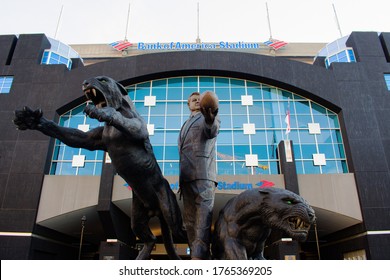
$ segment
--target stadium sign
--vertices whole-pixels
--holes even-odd
[[[222,41],[218,43],[185,43],[181,42],[159,43],[161,42],[153,43],[148,43],[140,42],[136,45],[138,50],[200,50],[223,49],[257,49],[266,46],[265,44],[261,43],[236,42],[226,42]]]
[[[162,43],[158,42],[154,43],[146,43],[142,42],[136,43],[131,43],[126,40],[122,40],[114,42],[109,45],[115,49],[122,52],[126,52],[130,48],[135,48],[135,44],[138,50],[156,50],[160,51],[167,50],[202,50],[225,49],[227,50],[232,49],[257,49],[267,47],[277,50],[283,47],[289,43],[282,41],[274,39],[270,39],[262,43],[252,42],[246,42],[242,41],[236,42],[221,41],[218,43],[206,43],[200,42],[190,43],[178,42]]]
[[[250,183],[245,183],[237,181],[231,183],[224,181],[219,181],[217,187],[218,190],[245,190],[255,188],[262,188],[271,187],[275,186],[275,183],[270,181],[262,180],[254,184]],[[179,190],[179,184],[180,183],[177,182],[170,184],[171,189],[175,191]]]

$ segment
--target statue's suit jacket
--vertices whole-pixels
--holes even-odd
[[[180,183],[183,183],[201,179],[210,180],[216,182],[216,164],[215,160],[216,156],[215,145],[220,126],[220,122],[219,115],[216,116],[213,124],[209,125],[205,122],[204,116],[200,113],[198,113],[188,119],[183,125],[180,132],[178,141],[180,157]]]

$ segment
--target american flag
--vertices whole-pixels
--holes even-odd
[[[109,45],[116,49],[116,50],[121,51],[131,46],[132,44],[126,40],[120,40],[122,41],[117,41],[110,44]]]
[[[264,42],[264,44],[274,49],[275,50],[277,50],[288,44],[287,42],[282,41],[275,39],[270,38],[268,41]]]

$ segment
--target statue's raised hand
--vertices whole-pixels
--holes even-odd
[[[19,130],[35,129],[39,129],[38,128],[41,123],[42,116],[43,114],[41,109],[38,109],[34,111],[29,108],[29,107],[25,106],[22,110],[15,110],[15,117],[13,121]]]
[[[105,122],[110,125],[112,122],[115,115],[116,111],[114,108],[110,107],[99,108],[91,104],[88,104],[85,108],[83,112],[91,118],[99,120],[101,122]]]
[[[214,112],[212,108],[202,108],[201,106],[201,113],[204,115],[206,123],[210,125],[213,123],[215,118],[218,113],[218,109],[214,110]]]

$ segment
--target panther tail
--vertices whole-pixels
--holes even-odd
[[[170,259],[174,259],[179,260],[181,259],[178,255],[174,246],[174,241],[173,241],[171,232],[168,226],[163,217],[160,217],[160,221],[163,239],[164,241],[164,245],[167,253]]]

